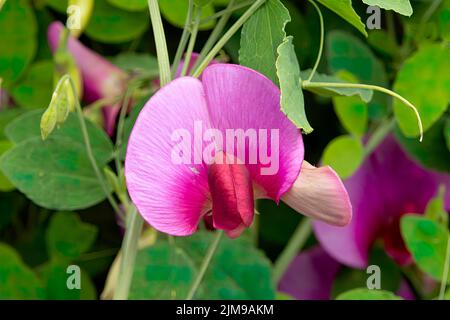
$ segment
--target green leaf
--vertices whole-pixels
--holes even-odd
[[[0,243],[0,299],[4,300],[9,299],[44,299],[44,290],[38,278],[30,268],[26,266],[15,250],[11,247],[3,243]]]
[[[296,300],[295,298],[290,295],[283,292],[278,292],[277,291],[275,300]]]
[[[328,97],[343,96],[358,96],[365,102],[371,101],[373,94],[372,90],[353,88],[337,88],[331,87],[311,88],[307,87],[304,89],[319,95]],[[341,79],[336,76],[321,74],[316,72],[312,78],[312,82],[317,82],[340,83],[350,83]],[[301,72],[301,79],[308,79],[310,75],[312,70],[306,70]]]
[[[259,251],[253,247],[251,241],[247,238],[241,237],[238,239],[232,240],[228,238],[223,239],[205,275],[204,281],[197,293],[196,297],[202,299],[260,299],[267,300],[274,299],[275,295],[275,289],[272,283],[271,276],[271,266],[269,260]],[[207,232],[205,233],[199,233],[185,241],[177,241],[176,244],[187,252],[196,265],[197,270],[203,260],[207,250],[213,239],[213,235]]]
[[[277,73],[280,85],[281,93],[281,109],[283,112],[297,127],[302,129],[307,134],[312,132],[313,130],[307,119],[305,111],[304,99],[300,80],[300,69],[293,45],[292,43],[293,37],[289,35],[277,49],[278,57],[276,63]]]
[[[13,121],[13,120],[24,112],[24,110],[20,108],[7,108],[9,109],[4,109],[0,111],[0,139],[4,140],[3,139],[7,138],[7,137],[4,131],[6,126]]]
[[[62,258],[71,261],[75,260],[83,253],[87,252],[94,242],[97,236],[97,226],[82,222],[77,214],[72,212],[60,212],[52,215],[46,235],[47,248],[49,253],[52,258]]]
[[[0,77],[5,81],[5,85],[8,86],[20,77],[34,57],[37,49],[37,25],[35,16],[28,0],[16,0],[12,1],[6,1],[1,11],[0,18]]]
[[[128,72],[151,78],[156,78],[159,74],[159,68],[157,59],[153,56],[149,54],[128,52],[126,53],[122,53],[114,57],[112,62],[120,68]]]
[[[80,289],[72,288],[74,289],[69,289],[67,285],[68,278],[72,275],[66,271],[70,264],[59,261],[53,261],[44,265],[40,272],[40,276],[45,285],[46,295],[46,299],[53,300],[95,300],[97,297],[95,286],[86,271],[80,268]]]
[[[85,32],[91,38],[98,41],[108,43],[118,43],[130,41],[142,35],[147,30],[149,23],[148,12],[134,12],[124,11],[112,6],[105,0],[96,0],[92,16]]]
[[[411,5],[409,0],[362,0],[363,2],[364,3],[370,6],[377,6],[386,10],[393,10],[400,14],[410,17],[413,13],[413,9]]]
[[[22,107],[30,109],[43,108],[47,106],[51,98],[53,90],[53,70],[54,66],[52,61],[44,60],[45,61],[40,61],[32,65],[23,78],[12,90],[12,95],[16,102]]]
[[[443,132],[445,125],[445,119],[441,119],[431,128],[425,133],[423,141],[419,142],[417,138],[407,138],[402,134],[398,128],[394,131],[397,139],[408,154],[425,167],[442,172],[450,173],[450,154],[446,146],[445,138]]]
[[[322,160],[324,165],[330,165],[338,174],[343,180],[351,176],[359,167],[361,165],[364,158],[364,148],[360,140],[350,136],[341,136],[332,140],[327,146],[324,151]]]
[[[364,288],[357,288],[359,289],[354,289],[341,294],[335,299],[340,300],[403,300],[401,297],[397,296],[393,293],[388,291],[380,290],[371,290]]]
[[[365,26],[362,22],[360,18],[353,8],[351,0],[316,0],[320,3],[340,16],[345,20],[352,25],[357,29],[364,35],[367,37],[367,32]]]
[[[429,218],[417,215],[404,215],[401,220],[401,232],[406,245],[414,260],[419,268],[437,281],[441,281],[444,269],[446,259],[446,252],[449,235],[447,228]],[[450,277],[446,282],[450,282]]]
[[[134,273],[130,291],[129,299],[184,299],[188,293],[190,283],[192,282],[196,274],[195,266],[191,260],[183,250],[169,245],[167,241],[160,242],[149,248],[142,249],[138,253],[136,260]]]
[[[356,97],[334,97],[333,99],[334,109],[341,123],[348,132],[360,138],[366,133],[368,121],[368,111],[367,104],[363,102],[360,98]]]
[[[430,219],[443,225],[443,226],[447,226],[449,217],[447,212],[445,209],[445,194],[446,190],[445,185],[440,186],[438,194],[433,198],[429,201],[425,212],[425,216]]]
[[[184,299],[208,248],[213,239],[214,234],[207,232],[197,232],[194,236],[183,238],[177,238],[174,246],[165,241],[159,243],[152,247],[141,250],[138,255],[129,299]],[[242,237],[235,240],[223,238],[211,262],[195,297],[197,299],[275,299],[275,293],[271,278],[270,262],[259,251],[253,248],[250,241]]]
[[[40,120],[44,110],[33,110],[18,117],[6,127],[5,131],[8,138],[13,142],[17,144],[30,138],[41,137],[40,128]],[[88,133],[91,143],[94,155],[100,165],[104,165],[112,159],[114,150],[113,151],[113,146],[109,138],[102,129],[85,118]],[[69,139],[78,144],[80,148],[85,146],[78,118],[75,113],[70,113],[67,119],[61,127],[53,131],[51,136]]]
[[[276,84],[278,84],[277,70],[276,66],[277,56],[277,50],[280,44],[284,41],[286,34],[284,30],[285,26],[290,20],[289,12],[279,0],[267,0],[247,21],[244,25],[242,30],[239,54],[239,58],[240,64],[263,73]]]
[[[87,156],[85,146],[67,137],[52,135],[43,142],[39,136],[25,140],[6,152],[0,159],[0,168],[8,179],[22,192],[30,199],[40,206],[50,209],[61,210],[73,210],[86,208],[100,202],[105,199],[106,195],[98,181],[90,161]]]
[[[397,76],[394,86],[394,90],[407,99],[417,107],[423,123],[424,131],[428,130],[442,115],[446,110],[450,101],[450,67],[450,49],[440,44],[435,44],[422,47],[404,63]],[[419,134],[419,129],[417,125],[417,120],[412,110],[408,108],[400,102],[396,100],[394,103],[394,113],[400,128],[407,137],[417,137]]]
[[[140,11],[147,10],[148,6],[148,1],[146,0],[129,0],[125,1],[121,0],[108,0],[109,3],[117,7],[118,8],[129,11]]]
[[[14,186],[4,174],[0,171],[0,191],[2,192],[6,192],[14,190],[15,188]],[[7,140],[0,140],[0,156],[3,154],[13,146],[11,142]]]
[[[184,26],[189,6],[187,0],[158,0],[161,13],[165,19],[173,25],[177,27],[184,28]],[[201,19],[207,18],[215,13],[213,5],[207,5],[202,7],[201,14]],[[199,30],[207,30],[212,28],[215,24],[215,20],[211,20],[205,23],[204,23],[199,26]]]
[[[328,65],[331,72],[335,74],[342,70],[346,70],[356,77],[361,83],[370,84],[386,87],[388,84],[387,77],[383,63],[374,55],[366,44],[356,37],[345,32],[339,31],[331,31],[327,37],[326,48]],[[373,99],[369,105],[369,116],[372,118],[378,118],[384,115],[389,101],[386,95],[378,92],[374,92]]]

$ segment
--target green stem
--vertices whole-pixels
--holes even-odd
[[[133,205],[131,210],[128,214],[127,219],[127,224],[124,238],[122,244],[121,253],[122,251],[122,256],[118,278],[117,286],[114,295],[114,300],[127,300],[128,298],[130,288],[133,274],[136,257],[138,249],[138,244],[143,225],[143,220],[137,211],[136,207]]]
[[[197,60],[192,69],[193,70],[195,70],[204,58],[205,56],[211,49],[219,37],[227,23],[232,13],[233,12],[229,9],[234,5],[235,0],[230,0],[230,1],[225,11],[227,11],[220,19],[211,33],[207,41],[201,51]]]
[[[210,245],[202,263],[199,271],[196,277],[191,285],[187,295],[186,300],[192,300],[204,276],[213,256],[218,246],[223,235],[223,231],[217,231],[217,233],[213,241]]]
[[[443,274],[441,282],[439,297],[439,300],[444,300],[445,298],[445,292],[446,286],[448,279],[449,274],[450,256],[450,236],[448,236],[447,246],[446,255],[445,261]]]
[[[293,259],[298,253],[300,249],[304,246],[312,231],[312,221],[308,218],[304,217],[294,232],[287,245],[277,259],[274,265],[273,274],[273,280],[276,285],[280,280],[289,266]]]
[[[367,157],[371,155],[372,153],[377,147],[384,139],[393,129],[395,125],[395,119],[390,119],[380,124],[373,133],[365,146],[364,156]]]
[[[188,12],[186,17],[185,24],[181,38],[178,46],[172,66],[172,68],[171,72],[172,78],[174,78],[182,57],[184,51],[188,42],[190,32],[190,28],[192,21],[192,17],[193,7],[194,5],[193,0],[189,0]]]
[[[308,0],[315,8],[319,16],[320,26],[320,43],[318,55],[315,64],[307,81],[310,82],[313,78],[317,70],[321,60],[323,52],[324,42],[324,21],[323,16],[319,7],[313,0]]]
[[[120,158],[120,149],[122,145],[124,126],[126,113],[129,105],[134,87],[133,84],[130,84],[125,91],[120,111],[117,128],[117,134],[115,146],[115,161],[116,169],[119,173],[122,168],[122,164]]]
[[[61,78],[59,84],[63,83],[68,80],[75,100],[76,109],[85,145],[88,158],[93,168],[98,181],[112,207],[115,212],[119,217],[123,217],[123,213],[114,198],[111,194],[110,189],[107,184],[94,156],[93,152],[82,109],[80,104],[75,85],[73,81],[69,75],[66,75]]]
[[[211,50],[205,58],[201,63],[195,70],[192,76],[198,78],[203,71],[209,64],[214,58],[217,54],[222,48],[239,29],[250,17],[260,6],[264,4],[266,0],[256,0],[254,4],[238,19],[222,37]]]
[[[188,47],[185,55],[185,59],[182,70],[181,75],[181,76],[185,76],[187,73],[195,44],[198,32],[201,13],[201,9],[199,8],[198,8],[196,13],[196,17],[193,26],[190,38]]]
[[[399,100],[408,107],[413,110],[417,119],[420,135],[420,143],[423,139],[423,127],[421,118],[419,113],[416,107],[410,102],[405,98],[398,94],[388,89],[379,86],[364,84],[342,83],[315,82],[304,81],[302,84],[304,88],[322,88],[326,87],[339,88],[351,88],[372,90],[381,92],[389,95]]]
[[[424,14],[421,19],[421,22],[422,26],[428,22],[435,12],[438,9],[442,2],[442,0],[434,0],[428,8],[426,12]]]
[[[229,5],[224,9],[216,13],[201,20],[200,19],[200,24],[203,24],[215,19],[219,18],[230,13],[232,14],[235,11],[251,5],[252,4],[254,0],[252,0],[248,1],[242,2],[232,7]],[[231,1],[235,2],[235,0]]]
[[[165,35],[160,12],[157,0],[148,0],[148,5],[150,13],[151,20],[155,41],[158,61],[160,74],[160,81],[161,87],[165,85],[170,82],[171,78],[171,73],[170,66]]]

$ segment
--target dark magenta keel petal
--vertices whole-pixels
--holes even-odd
[[[211,193],[213,212],[213,223],[215,228],[231,232],[237,229],[242,229],[242,225],[249,227],[253,221],[254,209],[254,200],[252,184],[249,173],[245,165],[237,163],[237,159],[222,152],[217,155],[213,164],[209,166],[208,175],[208,181]]]

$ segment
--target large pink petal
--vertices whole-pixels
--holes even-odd
[[[202,79],[212,125],[226,134],[226,129],[243,129],[242,133],[251,128],[259,137],[259,141],[249,141],[245,147],[245,159],[241,159],[246,164],[252,178],[264,191],[267,196],[277,201],[291,186],[299,174],[304,155],[304,148],[301,133],[280,110],[280,91],[269,79],[253,70],[241,66],[228,64],[216,64],[210,66],[203,72]],[[263,151],[267,151],[267,164],[263,164],[260,157],[252,163],[249,160],[251,154],[258,154]],[[236,150],[227,150],[226,152],[241,158]],[[261,142],[267,143],[267,149],[261,148]],[[225,134],[223,145],[226,146]],[[265,132],[267,137],[262,137]],[[273,137],[274,143],[270,142]]]
[[[184,134],[190,135],[190,141],[194,140],[196,121],[201,121],[200,130],[206,130],[209,125],[206,103],[201,82],[193,78],[184,77],[175,80],[158,91],[147,103],[141,112],[134,127],[129,140],[125,164],[125,173],[129,192],[132,199],[142,216],[154,227],[160,231],[174,235],[182,236],[189,235],[196,231],[197,225],[208,201],[208,192],[207,169],[203,163],[195,164],[194,157],[199,148],[196,144],[192,143],[192,148],[185,149],[186,152],[192,151],[188,162],[193,164],[176,164],[172,158],[172,152],[181,145],[179,137],[172,135],[182,129]]]
[[[317,168],[304,161],[303,162],[300,174],[290,190],[281,198],[284,202],[297,211],[313,218],[321,220],[329,224],[340,226],[345,226],[350,222],[352,215],[352,207],[346,190],[341,180],[335,172],[329,166]]]

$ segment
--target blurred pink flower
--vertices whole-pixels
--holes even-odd
[[[70,37],[68,41],[68,49],[73,56],[80,71],[83,79],[84,87],[84,99],[87,103],[91,103],[100,99],[109,98],[113,100],[118,97],[122,96],[126,88],[126,84],[128,76],[125,72],[95,52],[86,47],[75,38]],[[103,113],[105,129],[109,135],[113,135],[116,124],[116,119],[122,103],[120,101],[115,104],[103,107]],[[58,46],[61,33],[64,27],[61,22],[52,22],[48,29],[48,41],[51,49],[54,53]]]
[[[346,265],[359,268],[366,267],[368,260],[368,254],[374,242],[379,239],[383,239],[386,252],[400,265],[411,263],[411,257],[404,244],[399,227],[400,219],[404,214],[413,213],[423,213],[428,203],[437,193],[440,184],[446,184],[447,190],[445,202],[447,211],[450,209],[450,175],[426,170],[410,159],[398,144],[393,136],[388,136],[354,175],[345,182],[354,210],[353,218],[350,224],[343,228],[337,228],[315,221],[314,228],[316,236],[325,250],[337,260]]]
[[[253,222],[254,200],[260,198],[270,198],[278,202],[280,198],[299,212],[335,225],[345,225],[351,220],[351,205],[346,191],[340,179],[330,167],[316,168],[304,161],[304,148],[301,133],[280,110],[280,91],[270,80],[255,71],[241,66],[228,64],[214,64],[205,69],[200,80],[189,77],[178,78],[159,90],[147,103],[139,115],[129,140],[125,164],[126,181],[131,198],[146,221],[160,231],[179,236],[186,236],[195,232],[201,219],[207,217],[215,228],[225,230],[230,237],[236,237]],[[216,129],[225,136],[227,129],[242,130],[276,130],[278,134],[278,170],[269,176],[261,172],[268,166],[259,159],[256,163],[246,163],[235,150],[230,151],[217,148],[211,162],[192,160],[196,153],[203,155],[207,147],[195,141],[189,163],[174,163],[172,153],[180,141],[173,141],[173,133],[181,129],[195,137],[197,129],[203,132],[211,128]],[[245,160],[252,151],[260,155],[262,151],[258,144],[245,143]],[[212,140],[216,145],[225,146],[223,141]],[[272,150],[271,139],[266,148]]]
[[[341,266],[338,262],[329,255],[319,246],[315,246],[302,252],[294,258],[278,284],[279,291],[286,293],[299,300],[329,300],[331,297],[332,288],[334,280],[338,273]]]

